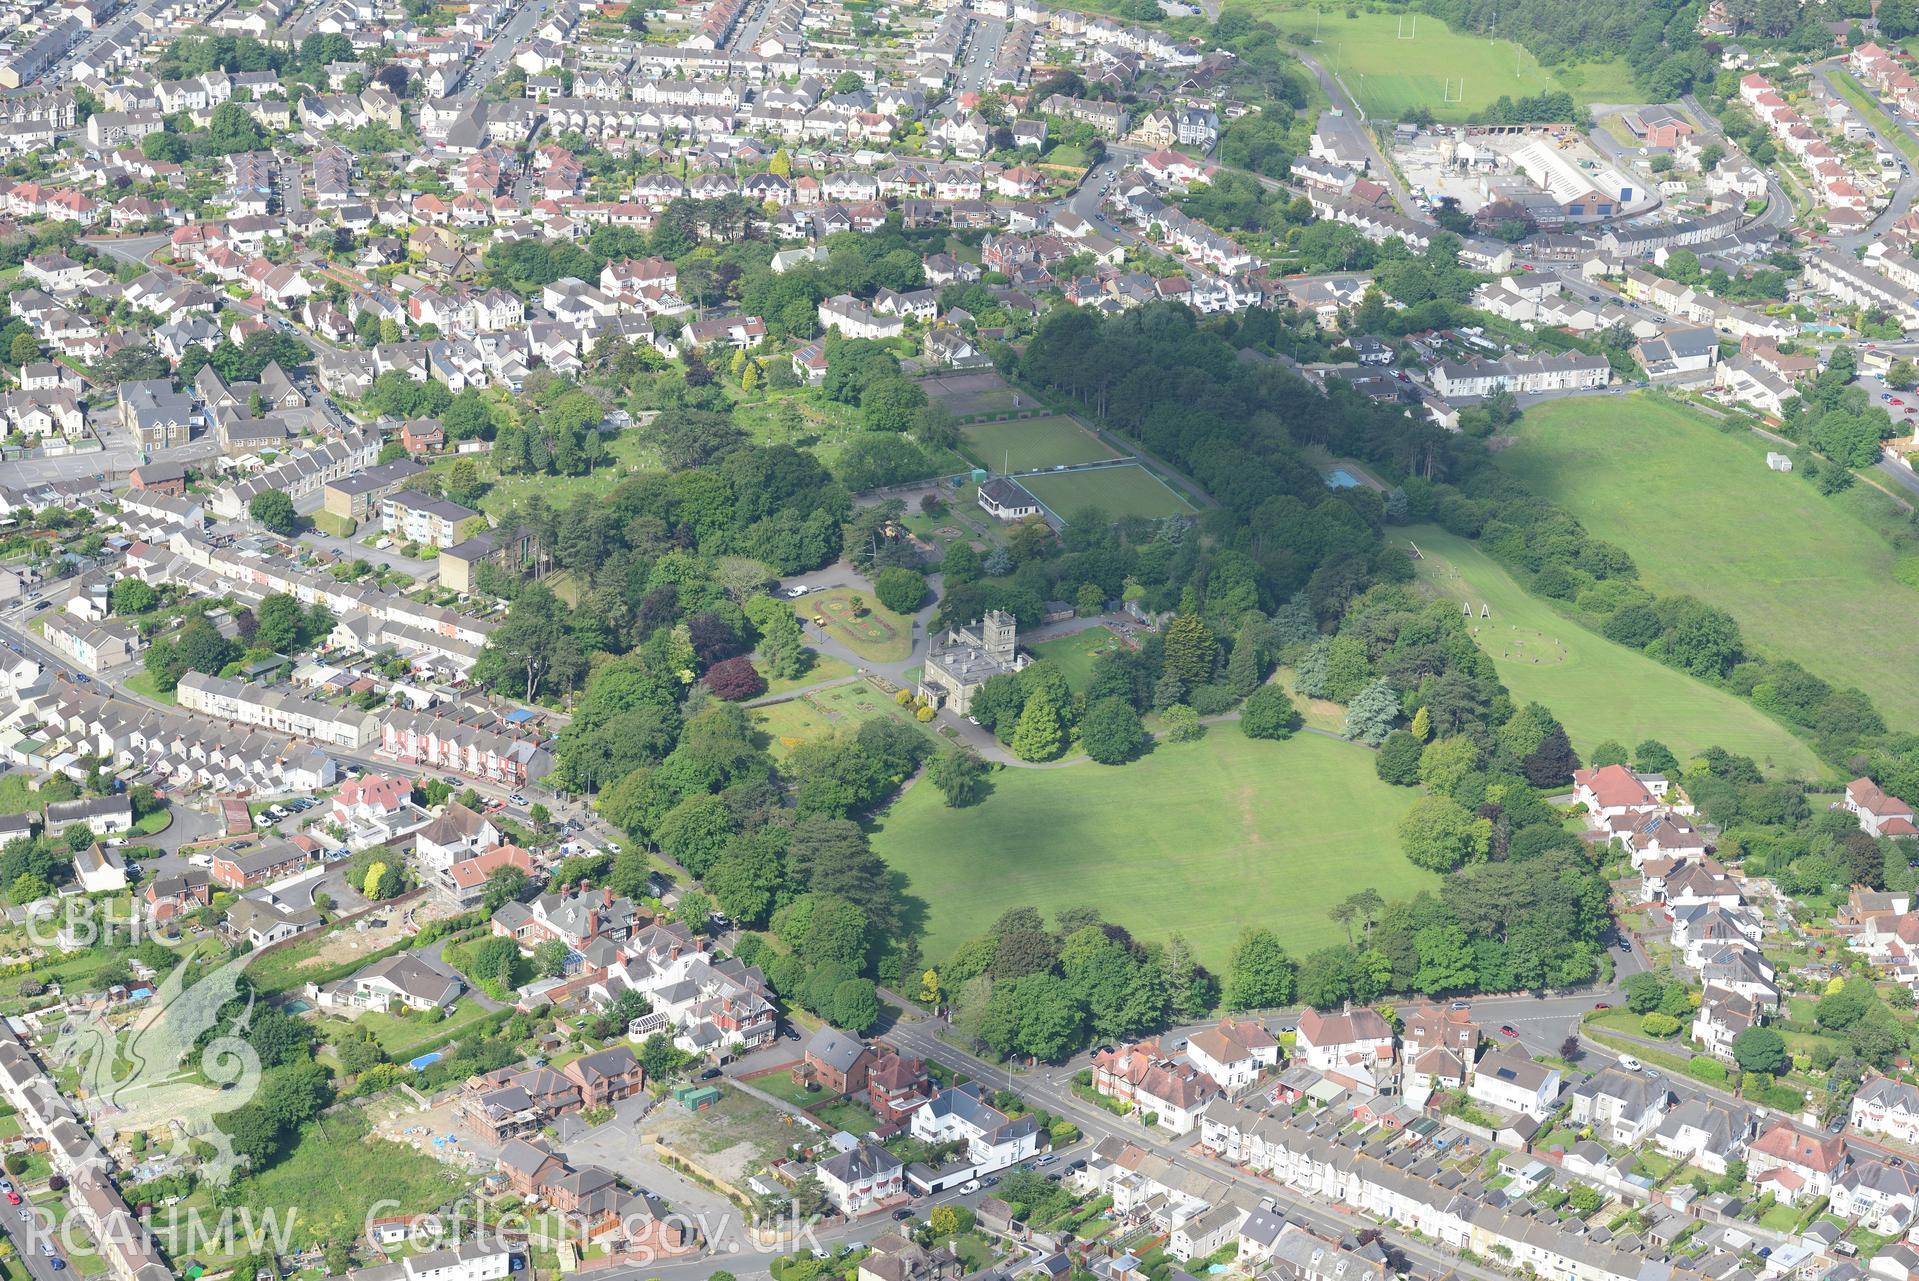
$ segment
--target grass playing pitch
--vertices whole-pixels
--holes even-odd
[[[1582,105],[1593,101],[1627,103],[1638,101],[1628,69],[1620,62],[1579,64],[1565,69],[1544,68],[1530,53],[1509,41],[1453,31],[1431,16],[1367,12],[1348,18],[1343,7],[1324,11],[1261,0],[1237,0],[1234,5],[1285,30],[1318,39],[1310,52],[1337,75],[1369,116],[1389,121],[1404,118],[1413,108],[1426,107],[1440,120],[1465,120],[1491,106],[1502,94],[1517,98],[1563,89]]]
[[[1801,476],[1771,472],[1763,462],[1768,443],[1749,433],[1722,434],[1700,413],[1657,399],[1631,396],[1604,404],[1568,399],[1529,408],[1518,430],[1518,442],[1498,456],[1499,465],[1577,516],[1590,532],[1630,552],[1648,589],[1661,593],[1689,593],[1734,615],[1750,647],[1797,660],[1826,680],[1865,689],[1894,727],[1919,727],[1919,687],[1910,680],[1910,631],[1919,595],[1892,575],[1899,552],[1881,531],[1894,521],[1887,498],[1861,484],[1836,498],[1824,497]]]
[[[1553,709],[1582,755],[1609,738],[1630,748],[1648,738],[1660,739],[1682,757],[1714,744],[1754,758],[1770,771],[1816,776],[1821,770],[1811,750],[1784,727],[1744,701],[1610,641],[1558,613],[1548,602],[1527,593],[1505,570],[1471,542],[1428,526],[1406,531],[1425,556],[1416,563],[1421,583],[1440,595],[1472,605],[1478,644],[1493,658],[1498,674],[1519,702],[1538,701]],[[1478,617],[1481,606],[1490,606],[1490,617]]]
[[[928,962],[940,962],[1011,907],[1031,905],[1045,912],[1088,902],[1145,940],[1181,932],[1207,966],[1222,971],[1241,929],[1254,923],[1275,929],[1295,957],[1346,938],[1325,909],[1359,889],[1372,886],[1390,901],[1438,886],[1438,877],[1413,867],[1400,852],[1394,826],[1416,794],[1378,781],[1371,752],[1357,745],[1304,734],[1282,743],[1249,740],[1232,722],[1213,727],[1199,743],[1159,746],[1143,760],[1118,768],[1085,763],[1058,769],[1003,768],[992,774],[992,793],[977,806],[951,810],[932,785],[916,784],[878,823],[873,846],[906,880],[906,893],[927,906],[923,939]]]

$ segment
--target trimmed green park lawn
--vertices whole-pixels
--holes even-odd
[[[1280,743],[1251,740],[1226,722],[1195,744],[1160,744],[1144,759],[1118,768],[1084,763],[1056,769],[1003,768],[991,775],[991,793],[978,805],[954,810],[925,782],[911,788],[875,825],[873,846],[906,880],[906,894],[925,906],[924,953],[936,963],[985,930],[1008,908],[1033,905],[1046,913],[1088,902],[1147,941],[1182,932],[1204,964],[1222,972],[1241,929],[1258,924],[1275,929],[1295,956],[1346,939],[1325,909],[1368,885],[1392,901],[1438,886],[1439,877],[1412,866],[1400,853],[1394,825],[1416,794],[1378,781],[1370,752],[1359,746],[1308,734]]]
[[[807,670],[798,677],[789,679],[770,676],[762,669],[762,675],[767,681],[767,696],[775,696],[825,682],[839,679],[852,675],[855,669],[842,660],[815,652],[812,661]]]
[[[121,684],[128,690],[155,702],[170,706],[177,705],[177,694],[171,691],[162,691],[157,688],[154,678],[150,673],[142,670],[126,678]]]
[[[1119,636],[1108,627],[1102,625],[1064,636],[1025,647],[1036,657],[1049,662],[1059,669],[1070,689],[1077,693],[1087,688],[1091,682],[1095,663],[1101,655],[1119,649],[1121,644]]]
[[[1734,615],[1748,643],[1776,656],[1795,658],[1823,679],[1865,690],[1897,729],[1919,727],[1919,686],[1909,679],[1909,647],[1901,642],[1919,605],[1919,593],[1893,576],[1900,552],[1885,535],[1895,518],[1887,498],[1863,485],[1831,499],[1797,476],[1770,472],[1763,463],[1768,443],[1750,433],[1722,434],[1702,414],[1653,397],[1633,396],[1595,408],[1591,401],[1561,400],[1530,408],[1518,428],[1516,444],[1498,455],[1499,465],[1578,517],[1590,532],[1630,552],[1647,587],[1660,593],[1689,593]]]
[[[871,592],[856,592],[848,588],[836,587],[801,598],[795,604],[796,614],[806,626],[817,627],[821,619],[831,635],[866,660],[873,662],[898,662],[911,656],[911,619],[887,609],[878,603]],[[861,611],[856,617],[851,602],[856,595],[861,599]]]
[[[801,745],[843,730],[853,730],[869,719],[889,716],[920,727],[930,735],[932,730],[914,719],[911,713],[867,681],[861,680],[751,709],[751,715],[756,725],[768,736],[767,750],[779,760]]]
[[[1750,756],[1773,771],[1816,776],[1821,767],[1808,746],[1751,704],[1613,642],[1560,614],[1550,602],[1527,593],[1508,572],[1471,542],[1426,525],[1406,531],[1425,557],[1416,563],[1421,583],[1442,595],[1471,604],[1480,645],[1493,659],[1500,678],[1521,702],[1538,701],[1553,709],[1582,755],[1609,738],[1630,747],[1648,738],[1659,739],[1683,757],[1713,745]],[[1482,604],[1491,606],[1490,618],[1477,617]]]
[[[1120,456],[1091,432],[1072,419],[1061,415],[1048,416],[1007,422],[973,424],[962,429],[966,451],[976,462],[994,472],[1021,472],[1054,466],[1102,461]]]
[[[1136,516],[1151,518],[1192,514],[1195,509],[1184,497],[1143,466],[1133,464],[1107,468],[1019,477],[1020,483],[1061,519],[1069,522],[1076,513],[1088,507],[1097,507],[1113,518]]]
[[[1502,94],[1517,98],[1563,89],[1579,103],[1640,101],[1624,62],[1584,63],[1558,69],[1543,67],[1533,55],[1510,41],[1454,32],[1436,18],[1421,13],[1415,25],[1411,14],[1328,8],[1322,13],[1312,6],[1280,0],[1233,0],[1232,6],[1290,32],[1317,38],[1313,54],[1339,77],[1367,114],[1390,121],[1404,118],[1413,108],[1426,107],[1440,120],[1465,120],[1493,104]]]

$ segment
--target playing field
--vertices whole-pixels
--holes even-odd
[[[1277,743],[1249,740],[1229,722],[1215,727],[1199,743],[1159,746],[1144,759],[1119,768],[1087,764],[1047,770],[1005,768],[992,775],[992,793],[977,806],[951,810],[929,784],[916,784],[878,823],[873,845],[907,880],[907,895],[925,906],[925,956],[937,964],[1011,907],[1031,905],[1047,912],[1087,902],[1148,941],[1181,931],[1206,965],[1221,971],[1242,928],[1255,923],[1275,929],[1295,957],[1346,938],[1326,907],[1371,885],[1390,901],[1437,886],[1438,877],[1415,868],[1401,856],[1393,826],[1416,794],[1378,781],[1370,751],[1312,734]]]
[[[1057,414],[1038,418],[969,425],[962,430],[966,451],[977,463],[995,472],[1018,472],[1050,467],[1108,460],[1120,456],[1091,432],[1073,420]]]
[[[1020,483],[1061,519],[1070,521],[1075,512],[1093,505],[1112,517],[1138,516],[1151,518],[1193,514],[1194,507],[1146,468],[1135,464],[1090,470],[1019,477]]]
[[[1771,472],[1764,464],[1767,442],[1749,433],[1721,434],[1702,414],[1657,399],[1634,397],[1605,402],[1562,400],[1527,409],[1514,446],[1499,455],[1499,464],[1575,514],[1591,532],[1631,553],[1647,587],[1661,593],[1686,592],[1732,613],[1748,643],[1776,656],[1795,658],[1824,679],[1863,688],[1897,728],[1919,728],[1919,685],[1910,680],[1910,633],[1919,593],[1893,577],[1896,550],[1880,530],[1892,524],[1889,500],[1860,484],[1836,499],[1822,496],[1801,477]]]
[[[1325,11],[1267,0],[1233,0],[1233,4],[1288,31],[1317,38],[1311,54],[1337,75],[1368,116],[1390,121],[1402,118],[1415,107],[1425,107],[1441,120],[1466,120],[1490,106],[1503,94],[1518,98],[1562,88],[1582,104],[1596,101],[1626,103],[1639,101],[1624,63],[1579,64],[1565,69],[1544,68],[1530,53],[1510,41],[1454,32],[1430,15],[1359,12],[1351,18],[1342,7]]]
[[[1752,757],[1770,771],[1816,777],[1820,766],[1808,746],[1750,704],[1615,643],[1558,614],[1548,602],[1527,593],[1506,571],[1471,542],[1426,525],[1406,531],[1425,556],[1417,564],[1421,583],[1442,595],[1472,606],[1478,643],[1493,659],[1500,677],[1520,702],[1538,701],[1553,709],[1583,757],[1597,743],[1611,739],[1630,747],[1648,738],[1660,739],[1682,757],[1714,744]],[[1490,607],[1490,617],[1478,617],[1482,607]]]

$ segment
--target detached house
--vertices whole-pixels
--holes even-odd
[[[1186,1055],[1195,1067],[1229,1093],[1234,1093],[1251,1084],[1263,1070],[1277,1064],[1279,1053],[1278,1043],[1263,1025],[1255,1021],[1225,1018],[1218,1026],[1193,1034],[1187,1044]]]
[[[805,1044],[802,1071],[808,1073],[827,1091],[841,1095],[853,1095],[867,1088],[868,1075],[875,1058],[874,1051],[855,1037],[829,1026],[822,1026]]]
[[[1909,805],[1887,793],[1869,778],[1861,777],[1847,784],[1841,807],[1858,818],[1860,828],[1871,836],[1906,837],[1919,836],[1919,826],[1915,826],[1914,812]]]
[[[904,1166],[900,1160],[882,1147],[862,1141],[853,1148],[822,1161],[816,1167],[816,1176],[831,1201],[848,1219],[859,1216],[903,1195],[905,1191]]]
[[[1663,1081],[1610,1066],[1574,1089],[1571,1102],[1571,1117],[1574,1122],[1590,1126],[1602,1141],[1635,1147],[1650,1134],[1664,1115],[1671,1097]]]
[[[1790,1205],[1830,1196],[1849,1159],[1843,1137],[1810,1132],[1783,1118],[1775,1118],[1764,1132],[1749,1145],[1747,1160],[1749,1176],[1760,1189],[1773,1191],[1779,1201]]]
[[[1665,1115],[1653,1133],[1652,1145],[1664,1155],[1693,1164],[1714,1174],[1724,1174],[1731,1162],[1743,1159],[1753,1126],[1752,1114],[1746,1109],[1698,1098],[1687,1100]]]
[[[1478,1064],[1468,1088],[1469,1097],[1497,1108],[1524,1114],[1538,1121],[1550,1113],[1560,1093],[1561,1077],[1559,1069],[1543,1065],[1514,1051],[1501,1049],[1489,1052]]]
[[[1659,808],[1661,795],[1667,790],[1666,780],[1650,775],[1639,775],[1621,765],[1613,765],[1573,771],[1575,798],[1595,816],[1609,818],[1631,813],[1647,813]]]
[[[915,1166],[915,1185],[927,1193],[959,1184],[969,1178],[1007,1168],[1033,1155],[1039,1148],[1038,1124],[1030,1114],[1014,1119],[985,1102],[981,1085],[971,1081],[964,1085],[947,1088],[910,1114],[909,1131],[914,1137],[936,1144],[963,1142],[966,1146],[963,1160],[931,1172]]]

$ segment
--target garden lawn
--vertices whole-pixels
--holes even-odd
[[[1437,593],[1472,605],[1480,646],[1493,658],[1498,674],[1519,701],[1545,703],[1561,721],[1582,757],[1608,738],[1631,747],[1650,737],[1664,742],[1683,758],[1713,744],[1753,758],[1772,771],[1817,776],[1820,764],[1807,745],[1751,704],[1613,642],[1560,614],[1551,602],[1532,595],[1474,543],[1426,525],[1405,531],[1425,556],[1416,563],[1420,582]],[[1478,618],[1481,605],[1491,606],[1491,618]]]
[[[1026,647],[1036,658],[1049,661],[1060,670],[1068,685],[1075,693],[1082,692],[1090,685],[1096,660],[1102,654],[1114,651],[1120,647],[1120,638],[1110,628],[1100,625],[1069,635],[1037,643]]]
[[[803,744],[843,730],[853,730],[869,719],[890,716],[921,728],[930,735],[931,729],[914,720],[910,712],[896,703],[870,683],[860,680],[776,703],[758,706],[750,710],[755,724],[768,735],[767,749],[778,760]]]
[[[162,691],[157,688],[153,675],[141,669],[121,682],[126,689],[155,702],[170,706],[177,705],[177,694],[170,691]]]
[[[844,678],[853,674],[854,669],[842,660],[815,652],[811,663],[807,670],[798,677],[790,679],[773,677],[767,674],[756,658],[756,666],[762,668],[762,675],[767,684],[767,697],[788,693],[793,690]]]
[[[899,662],[909,657],[912,651],[912,620],[880,605],[870,591],[856,592],[848,588],[836,587],[801,598],[795,604],[796,613],[805,625],[817,627],[820,619],[831,635],[866,660],[874,662]],[[863,611],[856,618],[851,603],[855,595],[860,596]]]
[[[1465,120],[1491,106],[1502,94],[1517,98],[1563,89],[1579,103],[1640,101],[1628,68],[1619,62],[1577,64],[1563,69],[1544,68],[1532,54],[1512,42],[1453,31],[1432,16],[1421,14],[1415,27],[1409,13],[1402,24],[1399,13],[1329,9],[1319,14],[1313,7],[1266,0],[1231,0],[1230,6],[1276,24],[1284,31],[1318,37],[1312,54],[1337,75],[1367,115],[1387,120],[1403,119],[1413,108],[1424,107],[1440,120]]]
[[[1059,415],[1049,416],[1004,422],[973,424],[962,429],[967,453],[980,465],[994,472],[1019,472],[1112,459],[1120,456],[1074,419]]]
[[[335,1020],[344,1033],[356,1022],[366,1027],[389,1057],[397,1062],[405,1062],[414,1056],[420,1047],[430,1042],[443,1040],[453,1033],[485,1018],[488,1012],[470,996],[457,1003],[448,1017],[439,1021],[430,1021],[419,1016],[400,1017],[375,1011],[362,1012],[356,1020]]]
[[[1895,728],[1919,728],[1919,685],[1909,679],[1909,647],[1902,642],[1919,607],[1919,593],[1892,576],[1898,552],[1880,531],[1894,521],[1889,500],[1863,485],[1831,499],[1797,475],[1769,472],[1764,463],[1769,444],[1751,433],[1721,434],[1704,415],[1661,400],[1636,395],[1596,406],[1589,400],[1561,400],[1530,408],[1519,426],[1517,444],[1498,455],[1499,465],[1577,516],[1590,532],[1625,549],[1636,561],[1645,585],[1658,593],[1689,593],[1734,615],[1748,644],[1775,656],[1795,658],[1823,679],[1864,689]]]
[[[991,775],[991,793],[975,807],[948,809],[936,788],[916,784],[875,824],[873,847],[904,877],[907,896],[924,907],[924,951],[930,963],[941,962],[1010,907],[1033,906],[1047,912],[1088,902],[1145,940],[1182,932],[1203,964],[1223,973],[1240,930],[1255,923],[1275,929],[1295,957],[1346,938],[1325,909],[1359,889],[1372,886],[1390,901],[1437,887],[1440,878],[1412,866],[1400,853],[1394,825],[1416,794],[1378,781],[1369,750],[1310,734],[1279,743],[1251,740],[1229,723],[1216,726],[1197,744],[1161,744],[1142,760],[1116,768],[1087,763],[1056,769],[1003,768]]]
[[[1097,507],[1113,518],[1136,516],[1151,518],[1193,514],[1195,507],[1143,465],[1131,464],[1107,468],[1021,477],[1019,482],[1063,521],[1070,521],[1074,514],[1087,507]]]

